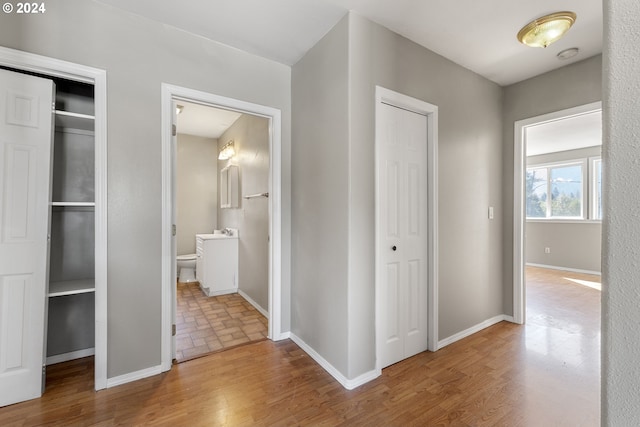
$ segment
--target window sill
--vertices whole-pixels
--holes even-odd
[[[532,223],[552,223],[575,224],[601,224],[602,222],[601,220],[585,219],[562,219],[558,218],[542,219],[533,219],[527,218],[525,222]]]

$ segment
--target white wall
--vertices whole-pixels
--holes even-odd
[[[262,308],[268,312],[269,248],[269,207],[267,198],[244,199],[242,196],[268,192],[270,164],[269,153],[269,120],[261,117],[244,114],[218,139],[218,150],[230,140],[233,140],[236,154],[232,159],[225,161],[218,161],[218,171],[230,164],[235,164],[239,167],[240,189],[240,206],[236,209],[222,209],[218,207],[219,228],[239,228],[239,289],[244,292]]]
[[[640,426],[640,365],[637,360],[640,349],[640,295],[638,291],[640,274],[640,223],[637,218],[640,207],[640,140],[640,103],[640,81],[637,74],[640,68],[640,4],[636,0],[605,0],[603,117],[604,199],[603,247],[602,354],[603,361],[602,426]]]
[[[177,148],[176,171],[177,255],[195,254],[195,234],[202,233],[211,233],[217,226],[218,200],[218,169],[217,165],[218,147],[218,140],[185,134],[177,134]]]
[[[584,60],[504,88],[502,150],[502,209],[504,216],[502,223],[503,253],[502,261],[504,288],[504,314],[513,315],[513,230],[514,134],[514,125],[517,121],[602,100],[602,59],[600,55]]]
[[[96,1],[78,0],[59,0],[47,5],[47,13],[37,16],[0,14],[0,43],[5,46],[107,70],[108,146],[108,378],[160,365],[161,351],[161,163],[161,83],[168,83],[276,108],[282,110],[283,248],[283,307],[287,307],[290,284],[290,133],[291,71],[288,67],[104,5]],[[289,312],[283,313],[283,331],[289,329]]]

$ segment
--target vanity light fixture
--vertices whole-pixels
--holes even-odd
[[[576,19],[576,13],[568,11],[564,11],[543,16],[532,21],[526,25],[518,32],[517,37],[520,42],[528,46],[535,47],[545,47],[558,40],[571,28]]]
[[[220,151],[218,159],[221,160],[227,160],[231,158],[236,154],[234,148],[234,142],[235,141],[231,140],[230,141],[226,143]]]

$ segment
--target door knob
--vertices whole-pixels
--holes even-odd
[[[397,248],[394,244],[394,247],[393,245],[391,249],[394,251],[398,250],[397,249]]]

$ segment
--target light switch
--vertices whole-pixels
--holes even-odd
[[[488,217],[490,220],[494,219],[494,207],[490,206],[488,209]]]

